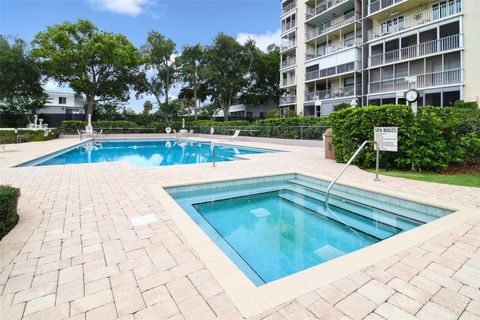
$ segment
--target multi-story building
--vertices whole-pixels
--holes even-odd
[[[404,92],[415,87],[420,93],[419,105],[449,106],[458,100],[478,101],[480,94],[480,78],[475,74],[480,66],[480,37],[475,30],[475,20],[480,14],[480,0],[313,0],[301,1],[283,0],[282,4],[281,87],[287,91],[280,104],[281,109],[292,109],[305,116],[327,116],[337,104],[355,101],[357,105],[397,103],[405,103]]]

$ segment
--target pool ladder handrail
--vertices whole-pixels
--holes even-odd
[[[379,146],[377,142],[375,141],[365,140],[360,146],[349,160],[341,170],[332,181],[327,188],[325,196],[325,208],[328,209],[328,203],[330,192],[330,191],[333,186],[357,156],[361,151],[368,143],[373,143],[376,148],[376,168],[375,177],[374,181],[380,181],[379,174]]]

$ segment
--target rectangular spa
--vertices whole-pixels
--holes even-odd
[[[212,157],[211,144],[208,142],[201,142],[189,140],[151,140],[102,140],[88,141],[77,146],[63,150],[54,154],[33,160],[19,166],[41,166],[113,162],[126,161],[135,167],[165,166],[183,164],[190,164],[212,162]],[[275,150],[271,150],[223,144],[216,144],[216,162],[240,160],[240,155],[265,153],[270,152],[275,152]]]
[[[342,185],[336,185],[333,189],[329,202],[329,210],[324,207],[324,193],[329,182],[298,174],[290,174],[276,176],[167,188],[166,191],[255,285],[262,285],[298,272],[373,244],[449,214],[451,211]]]

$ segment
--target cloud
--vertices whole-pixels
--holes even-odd
[[[61,92],[70,93],[74,91],[67,85],[61,87],[56,81],[49,79],[43,85],[44,90],[48,91]]]
[[[253,39],[258,47],[263,51],[267,51],[266,50],[269,45],[274,43],[278,45],[280,44],[280,29],[278,29],[278,30],[274,32],[268,31],[265,33],[260,34],[248,33],[238,33],[236,37],[237,41],[243,44],[249,39]]]
[[[149,4],[150,0],[89,0],[90,4],[96,9],[118,14],[124,14],[132,16],[136,16],[143,12],[145,8],[145,6]]]

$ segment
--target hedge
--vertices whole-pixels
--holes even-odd
[[[20,142],[43,141],[51,140],[57,138],[58,134],[58,129],[54,129],[44,130],[34,130],[18,129],[19,141]],[[0,143],[5,144],[15,143],[15,135],[14,130],[0,130]]]
[[[20,189],[16,188],[6,185],[0,185],[0,240],[17,224],[19,218],[17,212],[17,208],[18,200],[20,196]]]
[[[337,162],[346,162],[364,140],[374,140],[373,127],[392,126],[398,127],[398,152],[381,152],[381,164],[391,168],[436,171],[440,171],[448,167],[452,163],[458,163],[463,164],[480,161],[480,110],[459,108],[420,107],[416,117],[406,105],[385,105],[381,106],[369,106],[361,108],[351,108],[332,113],[328,118],[334,133],[333,142]],[[355,163],[363,167],[373,167],[375,163],[375,153],[370,146],[359,154]]]

